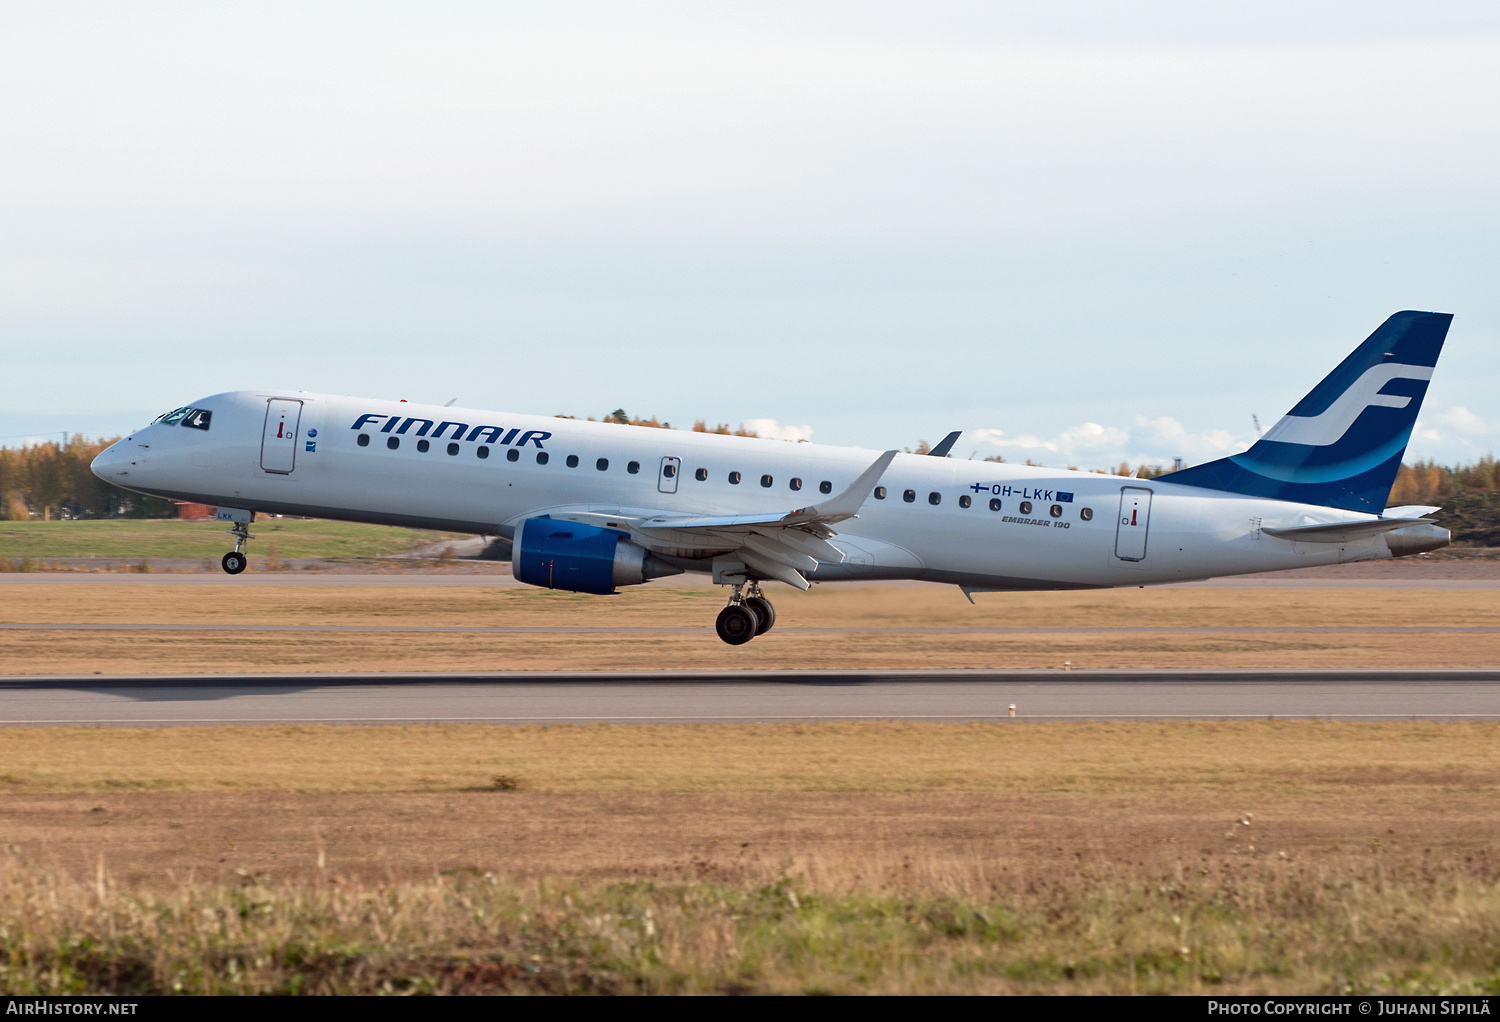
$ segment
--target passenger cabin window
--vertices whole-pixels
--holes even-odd
[[[1002,507],[1002,501],[998,498],[992,498],[989,502],[989,509],[996,512],[1000,511]]]
[[[460,450],[460,445],[455,442],[450,442],[447,446],[446,451],[449,456],[455,456],[459,454]]]
[[[970,496],[966,494],[959,496],[958,504],[962,508],[968,508],[971,506],[972,500]]]
[[[506,455],[508,462],[515,462],[519,460],[520,455],[518,449],[512,448],[507,451]]]
[[[636,461],[632,461],[627,464],[627,472],[630,474],[637,474],[640,470],[640,464]]]
[[[1031,514],[1032,508],[1032,503],[1028,501],[1022,501],[1019,505],[1019,513],[1022,515],[1027,515]]]
[[[802,482],[800,478],[794,477],[789,480],[789,488],[793,491],[799,491],[802,486]]]
[[[675,477],[676,473],[676,466],[670,463],[662,465],[662,476],[669,479]]]
[[[1091,508],[1085,507],[1080,510],[1080,518],[1084,521],[1090,521],[1093,517],[1093,512]]]
[[[212,411],[201,409],[194,409],[189,411],[181,423],[184,427],[205,430],[209,430],[212,415]]]
[[[695,472],[695,479],[698,481],[706,481],[708,477],[708,469],[699,467]]]
[[[773,477],[767,473],[760,478],[760,485],[764,488],[768,488],[772,486],[773,482]]]
[[[929,505],[936,506],[941,503],[941,494],[935,491],[929,493],[927,498]]]
[[[599,471],[606,471],[609,466],[609,462],[607,458],[599,458],[596,462],[596,469]]]
[[[1058,518],[1062,516],[1063,510],[1060,504],[1052,504],[1049,509],[1049,513],[1051,517]]]
[[[831,493],[832,487],[831,481],[825,480],[819,483],[819,491],[824,494],[828,494]]]
[[[357,440],[357,445],[361,447],[366,447],[369,445],[370,439],[369,435],[363,433],[358,435]]]
[[[903,496],[902,498],[904,502],[911,503],[915,501],[916,497],[915,491],[911,489],[908,489],[903,492]]]
[[[728,482],[732,484],[739,484],[741,480],[741,473],[737,471],[731,471],[728,475]]]
[[[549,454],[544,451],[539,451],[536,455],[536,463],[539,465],[546,465],[549,460]]]
[[[570,468],[576,468],[579,464],[579,458],[575,455],[569,455],[566,459],[566,465]]]
[[[417,443],[417,450],[422,453],[427,453],[430,449],[430,444],[428,440],[424,439],[420,439]]]
[[[487,459],[490,454],[490,447],[481,445],[477,449],[476,453],[478,458],[482,460]]]
[[[398,449],[400,444],[400,438],[393,436],[387,438],[387,448],[393,450]]]
[[[878,486],[874,488],[873,495],[876,500],[884,500],[887,495],[887,489],[883,486]]]

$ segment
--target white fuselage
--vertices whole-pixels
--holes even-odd
[[[878,451],[306,393],[268,392],[223,393],[196,404],[213,412],[208,430],[158,423],[138,430],[99,455],[94,471],[116,485],[171,499],[268,512],[508,536],[528,517],[565,513],[724,515],[790,511],[839,493],[871,465]],[[1298,543],[1264,534],[1263,529],[1373,520],[1373,515],[1096,473],[899,454],[857,516],[835,527],[844,562],[820,565],[807,576],[815,582],[855,579],[920,579],[982,589],[1036,589],[1143,585],[1392,556],[1379,534],[1347,543]],[[682,568],[710,570],[700,552],[684,549],[674,554]],[[267,404],[291,413],[272,423]]]

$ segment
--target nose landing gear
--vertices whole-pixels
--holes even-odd
[[[236,541],[234,550],[225,554],[221,561],[221,566],[226,573],[236,575],[244,571],[247,566],[248,561],[243,549],[246,541],[254,538],[248,531],[248,524],[236,522],[233,527],[224,531],[236,537]]]
[[[729,604],[720,613],[716,621],[716,632],[726,644],[741,645],[769,630],[775,623],[775,608],[761,591],[757,582],[751,582],[747,585],[734,584]]]

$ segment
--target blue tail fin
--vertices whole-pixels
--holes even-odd
[[[1247,452],[1159,477],[1165,481],[1261,497],[1375,513],[1383,511],[1452,318],[1451,314],[1404,311],[1390,317]]]

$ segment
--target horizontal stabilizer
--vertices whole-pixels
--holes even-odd
[[[1434,524],[1431,519],[1409,518],[1405,519],[1387,519],[1350,523],[1337,523],[1286,528],[1262,528],[1263,533],[1276,538],[1298,542],[1333,543],[1348,542],[1421,524]]]
[[[1441,510],[1441,506],[1406,505],[1386,508],[1382,514],[1382,518],[1391,519],[1416,519],[1428,514]]]

